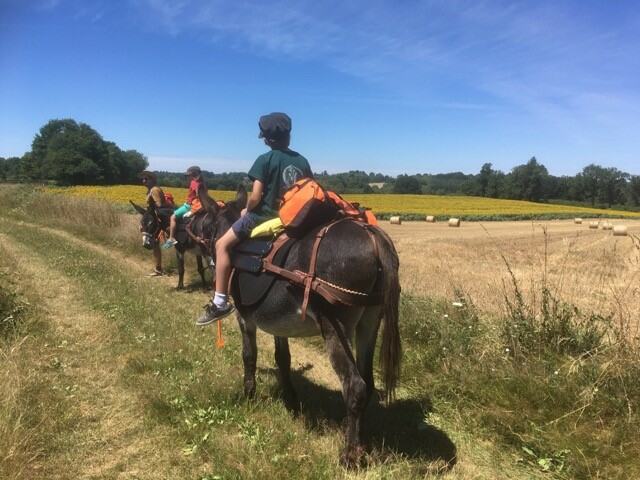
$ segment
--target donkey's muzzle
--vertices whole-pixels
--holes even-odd
[[[147,233],[143,233],[142,240],[142,244],[145,249],[152,249],[153,247],[153,239],[151,235]]]

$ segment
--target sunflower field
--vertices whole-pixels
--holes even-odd
[[[112,203],[124,206],[129,204],[130,200],[141,205],[146,205],[146,188],[141,185],[117,185],[113,186],[83,186],[61,187],[46,187],[47,192],[52,193],[63,194],[78,197],[95,198],[105,200]],[[165,192],[172,194],[177,205],[182,204],[187,197],[188,189],[176,187],[162,187]],[[216,200],[226,201],[235,198],[235,192],[229,191],[225,191],[209,190],[209,195]]]
[[[633,217],[640,218],[640,212],[592,208],[564,205],[468,196],[406,195],[393,194],[352,194],[343,196],[349,201],[359,203],[361,207],[369,208],[381,219],[397,214],[406,220],[424,220],[427,215],[432,215],[439,219],[457,217],[466,220],[560,219],[581,216],[588,217]],[[144,186],[130,185],[109,186],[45,187],[48,192],[67,195],[102,199],[123,206],[129,205],[129,199],[139,204],[145,204],[146,190]],[[170,192],[179,206],[187,196],[187,188],[163,187],[166,192]],[[235,199],[235,192],[210,190],[209,195],[215,199],[225,201]]]

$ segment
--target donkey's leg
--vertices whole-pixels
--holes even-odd
[[[257,356],[256,327],[255,322],[247,322],[237,313],[236,315],[242,335],[243,349],[242,353],[244,368],[244,395],[251,398],[255,395],[256,386],[255,379]]]
[[[183,289],[184,287],[184,252],[179,252],[181,251],[176,250],[176,255],[178,266],[178,276],[179,274],[177,289]]]
[[[341,462],[348,466],[353,466],[359,463],[363,450],[361,443],[360,433],[362,417],[367,399],[367,385],[359,373],[348,338],[344,331],[342,324],[332,318],[318,316],[327,351],[332,365],[342,384],[342,392],[347,412],[345,439],[345,449],[341,457]]]
[[[373,364],[376,342],[378,332],[380,323],[380,316],[381,306],[372,306],[365,309],[356,327],[355,343],[356,345],[356,360],[358,371],[365,382],[367,386],[367,404],[374,391]]]
[[[292,384],[290,374],[290,367],[291,361],[288,338],[275,336],[275,358],[278,369],[278,374],[279,384],[282,390],[285,405],[290,409],[296,412],[300,411],[296,393]]]
[[[209,287],[208,286],[205,280],[205,269],[203,265],[202,255],[197,255],[196,258],[197,265],[197,269],[201,277],[203,288],[207,289]]]

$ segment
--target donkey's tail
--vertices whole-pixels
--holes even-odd
[[[382,276],[383,308],[381,314],[383,318],[383,335],[380,354],[380,361],[385,387],[385,399],[387,403],[395,397],[395,390],[400,373],[400,366],[402,353],[399,326],[399,300],[401,290],[398,271],[399,265],[398,255],[390,238],[381,228],[374,229],[378,246],[378,252]]]

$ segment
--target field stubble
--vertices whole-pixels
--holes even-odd
[[[588,229],[586,225],[576,225],[570,221],[537,221],[465,223],[458,229],[449,228],[444,224],[408,223],[398,226],[384,222],[383,226],[391,234],[401,259],[401,282],[404,292],[423,297],[455,298],[457,291],[466,293],[481,311],[504,314],[504,297],[511,292],[511,281],[507,262],[524,294],[535,304],[544,284],[558,298],[585,311],[614,314],[619,320],[640,318],[640,220],[626,220],[622,222],[629,227],[629,236],[615,237],[608,231]],[[631,333],[638,335],[637,323]]]

